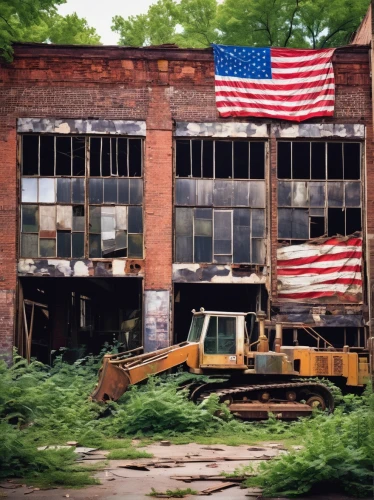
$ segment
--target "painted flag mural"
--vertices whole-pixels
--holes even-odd
[[[314,243],[308,243],[279,248],[277,252],[277,264],[278,298],[283,301],[305,303],[362,303],[362,238],[353,236],[347,237],[338,237],[321,239]]]
[[[246,116],[275,118],[295,121],[299,122],[316,116],[332,116],[334,112],[335,86],[332,60],[334,49],[311,50],[274,48],[260,48],[233,46],[213,45],[215,66],[215,85],[216,103],[220,116],[225,117]]]

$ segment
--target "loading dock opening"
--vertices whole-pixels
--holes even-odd
[[[43,362],[50,364],[53,360],[53,354],[61,348],[69,348],[68,358],[73,360],[90,353],[97,354],[101,351],[105,343],[117,345],[119,349],[126,350],[142,345],[142,278],[66,278],[26,277],[19,279],[18,311],[16,337],[15,342],[20,354],[27,358],[34,357]]]
[[[256,311],[260,309],[267,311],[267,304],[268,296],[264,285],[244,284],[214,284],[192,283],[174,283],[174,343],[178,343],[186,341],[191,321],[191,309],[199,310],[202,306],[206,310],[239,312]],[[256,335],[257,325],[253,324],[253,334]]]

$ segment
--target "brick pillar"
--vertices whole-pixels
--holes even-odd
[[[17,226],[16,222],[17,206],[17,195],[16,152],[17,148],[16,143],[16,132],[15,128],[9,129],[0,134],[0,145],[2,152],[2,160],[0,163],[0,225],[1,229],[0,234],[0,357],[10,362],[12,358],[12,350],[14,335],[15,305],[15,294],[17,278],[16,269],[16,256]]]
[[[145,268],[144,333],[144,346],[146,351],[150,351],[170,345],[171,338],[170,325],[170,294],[172,286],[172,267],[173,233],[172,227],[173,213],[173,173],[172,150],[172,122],[167,88],[163,86],[150,88],[150,101],[146,125],[145,165],[144,176],[145,252],[146,263]]]

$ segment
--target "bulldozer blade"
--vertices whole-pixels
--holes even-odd
[[[103,364],[100,370],[98,383],[91,395],[91,399],[94,401],[101,402],[112,400],[116,401],[125,393],[130,382],[129,377],[123,369],[109,362],[111,355],[104,355]]]

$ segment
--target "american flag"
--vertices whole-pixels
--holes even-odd
[[[317,116],[332,116],[334,111],[334,75],[332,61],[334,49],[312,50],[273,48],[259,48],[217,45],[213,45],[215,66],[215,87],[217,107],[220,115],[224,117],[233,116],[250,116],[275,118],[295,121],[299,122]]]
[[[308,243],[279,248],[277,252],[277,264],[278,298],[296,302],[318,302],[321,298],[323,302],[342,303],[358,303],[362,301],[362,237],[342,237],[328,238],[318,243]]]

